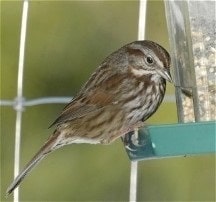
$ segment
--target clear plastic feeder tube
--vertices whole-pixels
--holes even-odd
[[[178,111],[179,121],[184,122],[203,121],[216,120],[216,40],[216,22],[215,11],[216,1],[177,1],[165,1],[166,15],[171,48],[172,64],[174,68],[174,77],[176,88],[176,96]]]

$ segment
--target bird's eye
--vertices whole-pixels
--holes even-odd
[[[154,63],[154,61],[152,57],[153,56],[147,56],[146,59],[147,64],[149,64],[150,65]]]

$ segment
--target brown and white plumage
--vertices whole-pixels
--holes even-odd
[[[98,143],[107,144],[122,136],[128,132],[139,126],[141,122],[146,120],[156,111],[163,99],[166,86],[166,80],[171,82],[171,78],[169,70],[170,62],[170,57],[166,50],[159,45],[151,41],[136,41],[126,45],[110,55],[104,61],[96,70],[80,91],[69,104],[65,107],[60,115],[51,126],[55,126],[57,128],[44,145],[7,189],[7,194],[10,194],[20,183],[33,167],[49,153],[54,150],[68,144],[77,143],[87,143],[96,144]]]

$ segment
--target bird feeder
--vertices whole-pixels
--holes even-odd
[[[165,1],[165,8],[170,44],[170,51],[172,62],[174,84],[176,87],[176,98],[178,117],[180,123],[176,124],[155,126],[151,126],[139,131],[139,135],[136,140],[133,134],[128,134],[125,138],[126,149],[131,160],[142,160],[152,158],[157,158],[175,156],[182,156],[215,152],[216,104],[216,37],[215,32],[216,28],[215,9],[215,1]]]
[[[215,11],[215,1],[165,1],[168,28],[170,40],[172,60],[172,65],[174,68],[176,91],[176,95],[178,110],[179,121],[184,122],[205,121],[216,120],[216,86],[215,82],[216,74],[216,39],[215,32],[216,28]]]

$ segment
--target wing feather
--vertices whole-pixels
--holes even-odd
[[[119,94],[112,94],[109,92],[114,92],[118,89],[118,85],[121,84],[122,81],[125,77],[119,74],[114,74],[105,80],[103,80],[103,83],[99,85],[93,85],[90,83],[95,82],[90,77],[90,80],[86,84],[95,87],[93,87],[87,91],[86,89],[87,89],[86,85],[83,88],[77,96],[67,105],[65,107],[59,117],[52,123],[50,127],[54,125],[62,124],[62,123],[74,120],[75,119],[80,118],[87,115],[88,114],[117,103],[119,98]]]
[[[62,123],[74,120],[75,119],[80,118],[87,115],[87,114],[100,110],[108,105],[111,105],[112,103],[112,96],[102,91],[96,91],[98,92],[93,93],[95,92],[89,93],[92,95],[87,95],[88,99],[84,99],[83,97],[79,98],[80,97],[76,98],[69,103],[63,110],[59,117],[52,123],[50,127],[51,127],[54,125],[62,124]]]

